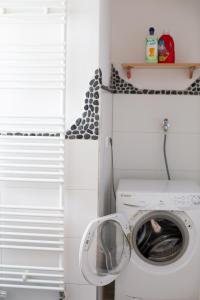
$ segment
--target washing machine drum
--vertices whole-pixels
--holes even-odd
[[[137,225],[136,233],[133,236],[133,245],[140,257],[147,261],[151,263],[160,264],[166,264],[171,263],[175,261],[182,256],[186,248],[187,240],[187,232],[183,223],[176,220],[173,216],[167,214],[159,215],[151,215]]]

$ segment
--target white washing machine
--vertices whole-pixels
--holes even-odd
[[[91,285],[104,286],[115,280],[115,300],[121,300],[140,299],[147,300],[199,300],[200,272],[200,187],[197,183],[185,181],[141,180],[121,180],[117,192],[117,213],[94,220],[88,226],[83,237],[80,249],[80,267],[85,278]]]

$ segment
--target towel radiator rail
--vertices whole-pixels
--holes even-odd
[[[33,112],[29,109],[30,101],[24,102],[22,108],[14,115],[1,112],[0,119],[0,249],[0,297],[6,297],[4,290],[8,288],[59,291],[61,300],[64,296],[64,270],[63,265],[64,243],[64,155],[65,133],[65,83],[66,31],[65,27],[66,21],[66,0],[0,0],[0,24],[8,24],[9,31],[16,27],[26,39],[17,43],[10,43],[2,40],[0,44],[0,93],[3,89],[15,96],[15,90],[22,90],[23,95],[29,95],[32,100],[34,95],[39,95],[41,100],[44,96],[46,100],[50,94],[51,104],[55,102],[55,109],[53,114],[48,114],[48,110],[40,111],[40,101],[33,101]],[[57,42],[53,43],[42,39],[40,35],[40,27],[44,25],[42,35],[47,28],[54,32]],[[27,29],[33,31],[35,36],[31,44],[27,38]],[[15,190],[20,191],[16,199],[11,197]],[[57,38],[58,27],[61,33],[59,43]],[[39,200],[34,198],[39,194]],[[23,25],[27,23],[27,28]],[[35,30],[39,32],[35,35]]]
[[[65,87],[65,59],[66,53],[65,48],[65,44],[51,44],[47,45],[31,44],[26,44],[22,45],[14,44],[11,45],[0,45],[0,89],[48,89],[63,90]],[[1,15],[0,18],[1,21]]]
[[[45,185],[52,184],[57,187],[58,201],[57,206],[53,207],[21,205],[8,205],[5,203],[0,203],[0,250],[7,251],[24,251],[32,253],[52,253],[58,257],[58,268],[47,268],[36,266],[21,266],[16,265],[12,266],[0,264],[0,288],[13,288],[64,291],[64,275],[62,266],[64,247],[64,218],[63,197],[64,167],[64,124],[62,114],[61,117],[47,117],[43,120],[37,117],[25,118],[22,116],[15,117],[7,116],[0,118],[0,131],[6,133],[6,128],[12,135],[0,135],[0,181],[13,182],[29,182],[29,184],[44,183]],[[21,127],[27,132],[34,132],[36,126],[38,132],[47,132],[46,126],[50,126],[55,135],[59,133],[59,136],[27,136],[15,135],[14,131],[10,131],[10,126],[14,126],[16,131],[20,131]]]
[[[25,24],[23,23],[32,24],[65,24],[66,20],[65,19],[65,1],[60,1],[58,0],[54,1],[50,0],[44,1],[45,0],[33,1],[22,1],[16,0],[14,1],[0,1],[0,23],[19,24]]]

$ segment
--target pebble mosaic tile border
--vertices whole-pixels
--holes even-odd
[[[73,139],[98,140],[99,132],[99,97],[100,99],[99,91],[102,86],[102,71],[99,69],[95,70],[94,78],[90,81],[88,90],[85,95],[84,106],[84,111],[81,117],[76,120],[74,124],[70,128],[70,129],[66,131],[65,138],[68,139]],[[38,133],[34,132],[30,133],[12,132],[0,132],[0,136],[34,136],[36,137],[38,136],[57,137],[61,135],[57,132],[53,133]]]
[[[165,89],[160,90],[146,89],[141,89],[137,88],[132,84],[127,82],[119,76],[119,72],[113,65],[112,70],[112,78],[111,82],[110,91],[114,94],[138,94],[159,95],[200,95],[200,77],[195,80],[187,89],[183,90],[163,90]]]
[[[99,68],[95,71],[95,75],[94,78],[90,81],[89,85],[89,89],[86,93],[85,95],[84,106],[84,112],[83,112],[81,117],[77,119],[70,129],[66,131],[66,139],[84,139],[88,140],[90,139],[94,140],[98,140],[99,132],[99,100],[100,96],[99,95],[99,91],[102,85],[102,72]]]
[[[141,89],[137,88],[132,84],[127,82],[122,78],[120,77],[119,72],[114,66],[112,66],[111,77],[111,82],[110,86],[106,86],[102,85],[102,73],[101,69],[95,70],[95,74],[93,79],[89,82],[89,88],[85,95],[84,106],[83,112],[81,117],[76,120],[75,122],[66,132],[65,138],[72,140],[77,139],[94,140],[98,140],[99,134],[99,122],[100,118],[99,113],[99,102],[100,98],[99,91],[102,87],[102,89],[114,94],[135,94],[158,95],[200,95],[200,77],[195,80],[187,89],[183,90],[165,90]],[[58,133],[37,133],[5,132],[0,134],[0,136],[38,136],[57,137],[61,135]]]
[[[40,136],[47,137],[60,137],[60,133],[35,133],[36,132],[29,133],[13,132],[0,132],[0,136],[23,136],[42,137]]]

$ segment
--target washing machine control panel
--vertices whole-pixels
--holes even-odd
[[[151,194],[147,193],[142,194],[134,194],[124,193],[120,195],[120,198],[123,204],[124,205],[132,207],[137,207],[144,210],[150,210],[154,209],[161,210],[178,210],[199,208],[200,210],[200,194],[183,194],[177,193],[179,194],[173,193],[168,194],[166,193],[155,193]]]
[[[189,194],[187,195],[175,195],[174,198],[175,203],[177,207],[189,208],[200,207],[200,195],[198,194]]]

